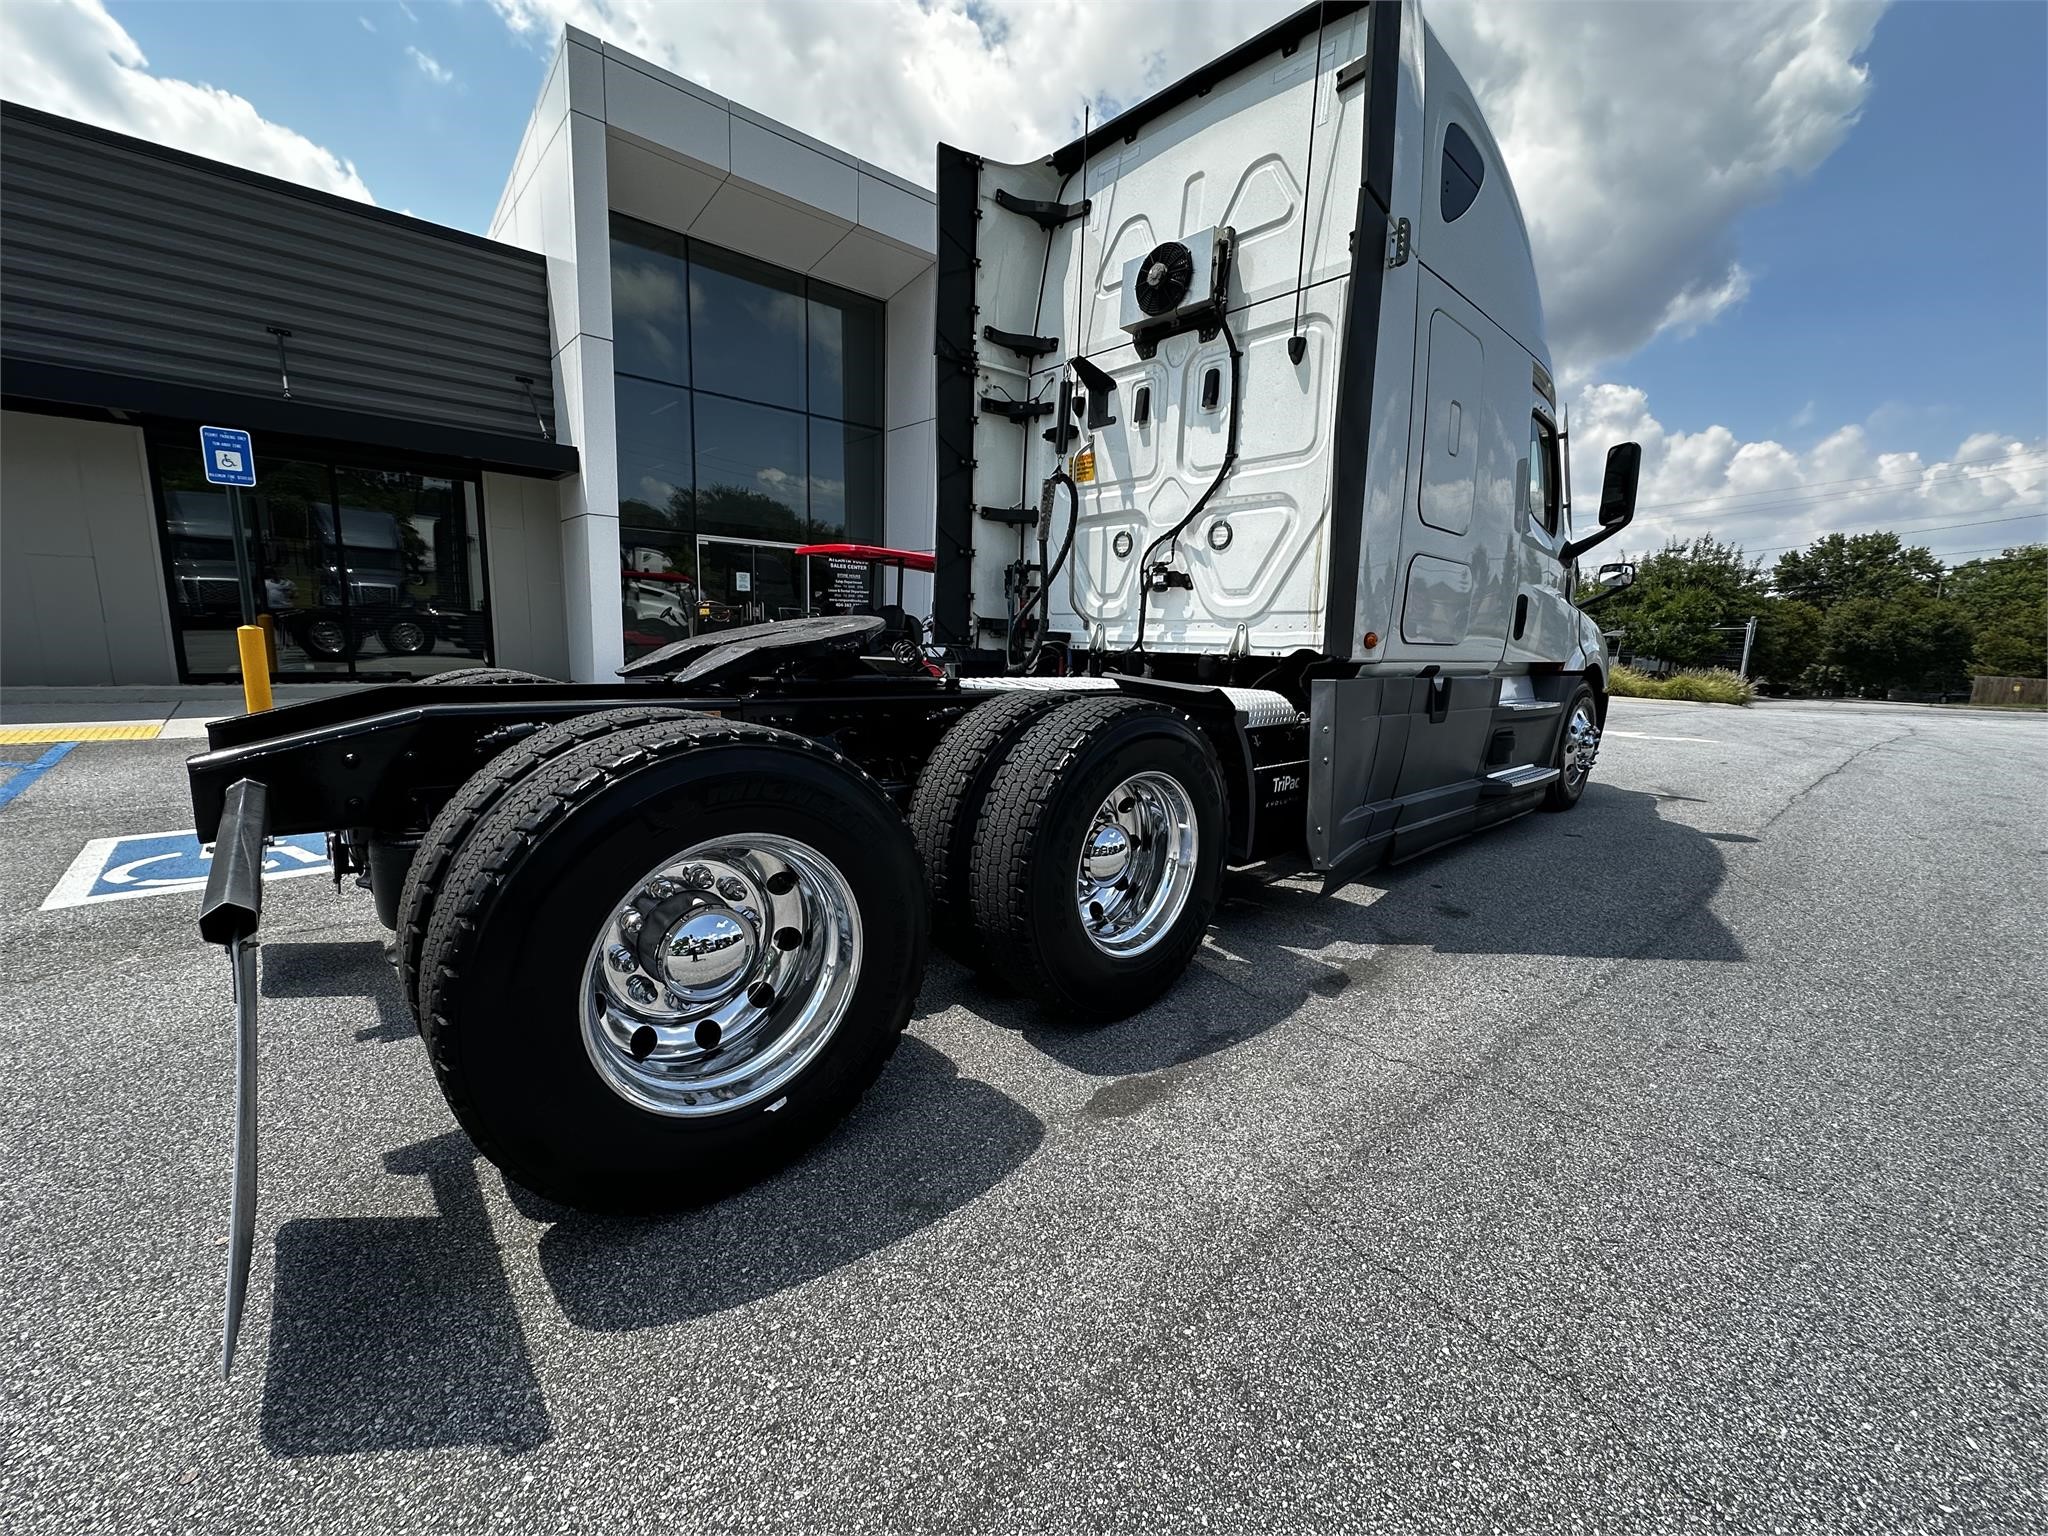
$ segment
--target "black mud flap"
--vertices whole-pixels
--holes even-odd
[[[262,876],[267,824],[267,790],[263,784],[244,778],[228,788],[200,915],[201,936],[226,948],[231,962],[236,1025],[236,1076],[229,1263],[226,1286],[222,1363],[224,1380],[231,1372],[253,1250],[257,1160],[256,1109],[256,1022],[258,987],[258,946],[254,937],[261,918]]]

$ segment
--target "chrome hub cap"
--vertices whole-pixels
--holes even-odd
[[[858,908],[844,875],[818,851],[791,838],[753,834],[698,844],[655,868],[620,897],[593,943],[585,975],[582,1026],[587,1053],[606,1086],[646,1111],[680,1117],[715,1115],[774,1100],[829,1042],[846,1013],[858,975],[863,943]]]
[[[1145,953],[1163,938],[1183,912],[1194,885],[1198,847],[1196,814],[1187,790],[1168,774],[1148,770],[1123,781],[1102,801],[1083,840],[1076,871],[1076,899],[1083,930],[1100,951],[1123,959]]]
[[[1594,766],[1601,737],[1591,701],[1581,701],[1574,710],[1567,724],[1562,767],[1567,786],[1576,793],[1582,786]]]

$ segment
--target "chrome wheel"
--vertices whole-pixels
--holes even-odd
[[[383,637],[388,651],[397,654],[415,654],[426,649],[428,638],[424,627],[414,621],[397,621],[386,627]]]
[[[1601,737],[1592,701],[1588,698],[1579,700],[1567,722],[1562,767],[1567,786],[1575,796],[1582,788],[1594,765]]]
[[[348,635],[346,627],[338,620],[323,618],[309,623],[305,630],[305,648],[318,656],[335,659],[344,655],[348,648]]]
[[[1198,835],[1195,808],[1186,789],[1169,774],[1147,770],[1122,781],[1099,806],[1082,841],[1076,872],[1076,900],[1084,931],[1098,950],[1123,959],[1151,950],[1173,927],[1193,890],[1197,868]]]
[[[594,940],[584,975],[582,1025],[586,1050],[599,1075],[613,1091],[651,1113],[681,1117],[711,1117],[771,1100],[817,1057],[841,1024],[858,979],[863,942],[858,908],[844,874],[818,851],[797,840],[766,834],[747,834],[698,844],[661,863],[622,895]]]

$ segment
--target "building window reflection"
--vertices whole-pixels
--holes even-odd
[[[795,545],[824,540],[877,541],[882,525],[883,304],[617,215],[611,221],[622,565],[622,625],[628,658],[694,632],[816,611],[807,564],[789,555]]]

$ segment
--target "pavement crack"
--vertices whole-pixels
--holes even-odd
[[[1362,1265],[1395,1281],[1444,1322],[1470,1334],[1488,1349],[1513,1359],[1530,1372],[1565,1393],[1583,1411],[1605,1423],[1616,1438],[1645,1468],[1655,1468],[1669,1489],[1705,1510],[1716,1509],[1711,1493],[1692,1486],[1649,1447],[1635,1437],[1614,1413],[1586,1391],[1572,1375],[1543,1363],[1509,1337],[1498,1334],[1439,1295],[1403,1269],[1365,1253],[1358,1254]]]
[[[1796,793],[1767,820],[1759,831],[1766,831],[1784,816],[1825,785],[1867,756],[1898,741],[1919,734],[1915,728],[1909,725],[1898,732],[1860,747],[1840,762],[1817,777]]]

